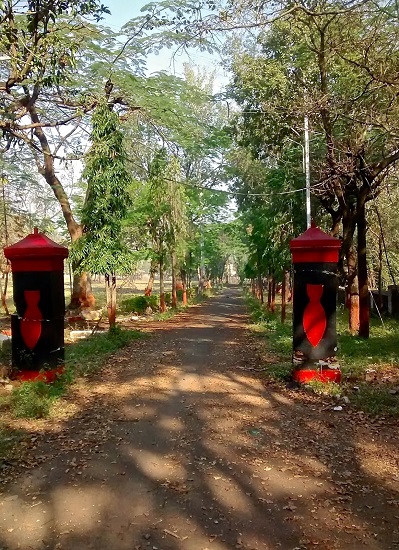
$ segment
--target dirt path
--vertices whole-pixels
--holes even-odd
[[[44,422],[30,442],[29,460],[11,482],[6,483],[0,496],[0,549],[121,550],[148,549],[152,550],[311,549],[399,549],[399,475],[396,446],[397,431],[391,423],[371,423],[353,411],[334,412],[331,404],[268,384],[252,368],[257,366],[245,328],[246,317],[238,290],[230,290],[199,307],[195,307],[164,325],[153,324],[154,334],[115,355],[110,364],[91,384],[76,385],[70,398],[71,418],[62,422]]]

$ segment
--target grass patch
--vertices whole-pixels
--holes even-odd
[[[357,378],[363,376],[367,368],[371,367],[375,368],[387,366],[398,368],[399,364],[399,322],[391,318],[385,322],[383,327],[379,321],[371,325],[370,338],[366,339],[355,337],[350,334],[347,328],[347,312],[339,311],[337,315],[338,349],[339,359],[343,372],[346,377]]]
[[[18,418],[47,418],[50,414],[52,405],[56,399],[65,394],[67,387],[66,375],[62,375],[53,384],[47,384],[41,381],[35,382],[25,382],[13,390],[10,399],[10,404],[13,415]]]
[[[341,384],[327,383],[315,379],[306,386],[316,393],[333,396],[345,394],[349,396],[351,403],[368,413],[399,416],[399,394],[394,392],[399,385],[399,322],[394,319],[385,320],[383,326],[378,319],[373,319],[369,339],[354,337],[348,332],[348,312],[342,309],[337,309],[338,359],[341,366],[343,380]],[[291,357],[292,351],[292,324],[288,315],[286,324],[281,324],[277,313],[273,314],[269,312],[252,295],[247,295],[247,305],[254,323],[251,327],[254,333],[263,336],[267,343],[267,349],[277,358],[274,363],[265,365],[265,372],[274,379],[284,380],[288,379],[292,371]],[[370,372],[374,373],[369,381]],[[359,389],[352,389],[355,384]]]
[[[116,327],[111,330],[101,333],[95,334],[89,338],[77,342],[66,347],[66,363],[70,369],[71,367],[74,373],[80,375],[87,375],[94,372],[100,368],[102,364],[110,354],[127,345],[132,341],[145,336],[141,332],[134,330],[126,330]]]
[[[306,385],[306,387],[315,393],[319,395],[327,395],[335,397],[341,396],[343,390],[341,385],[334,382],[324,382],[321,380],[315,379],[309,381]]]
[[[254,333],[260,335],[266,339],[268,351],[275,357],[275,362],[265,364],[265,373],[272,378],[278,380],[286,380],[290,377],[292,370],[291,355],[292,357],[292,329],[290,321],[282,324],[278,316],[266,310],[265,308],[259,301],[248,294],[246,297],[246,302],[254,324],[250,327]]]
[[[51,415],[56,403],[67,391],[76,376],[86,376],[98,370],[110,354],[125,346],[132,341],[143,336],[140,332],[132,330],[123,330],[117,327],[102,334],[96,334],[87,339],[66,346],[66,370],[55,382],[48,384],[40,381],[23,383],[14,389],[3,405],[9,409],[14,417],[21,418],[45,418]]]
[[[376,415],[399,416],[399,395],[390,394],[388,389],[379,386],[375,386],[365,383],[359,385],[359,390],[351,395],[351,401],[358,407],[370,414]]]
[[[154,311],[158,310],[159,306],[159,296],[155,294],[150,296],[138,295],[133,296],[120,300],[118,307],[118,312],[124,314],[135,313],[139,314],[143,314],[149,306]]]

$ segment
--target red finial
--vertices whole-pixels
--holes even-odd
[[[34,234],[36,235],[39,234],[38,228],[36,227],[34,227],[33,235]]]
[[[313,219],[311,221],[311,228],[316,228],[316,225]]]

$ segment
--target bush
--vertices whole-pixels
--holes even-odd
[[[50,411],[53,398],[50,391],[50,386],[43,382],[25,382],[19,387],[14,389],[11,396],[11,407],[15,416],[19,418],[43,418],[48,416]]]
[[[130,313],[135,312],[141,314],[146,311],[147,307],[151,307],[153,310],[157,310],[159,307],[159,297],[156,295],[147,296],[139,295],[135,296],[121,300],[119,308],[123,313]]]

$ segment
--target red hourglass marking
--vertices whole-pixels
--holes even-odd
[[[37,343],[40,337],[42,328],[40,321],[43,317],[38,305],[40,297],[40,290],[24,291],[24,295],[27,306],[24,317],[21,321],[21,332],[23,340],[29,349],[33,350]]]
[[[323,337],[327,324],[325,312],[320,302],[320,299],[323,293],[324,285],[320,284],[316,285],[312,284],[307,284],[307,294],[310,300],[304,311],[303,318],[303,326],[306,336],[313,347],[317,346]]]

